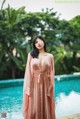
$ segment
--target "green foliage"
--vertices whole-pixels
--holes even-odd
[[[47,51],[53,54],[54,56],[55,66],[55,70],[56,74],[67,74],[72,73],[78,71],[80,71],[79,69],[80,63],[80,16],[77,16],[71,20],[70,21],[62,20],[59,19],[59,16],[57,16],[57,12],[54,12],[53,9],[48,9],[44,10],[43,8],[42,12],[38,12],[30,13],[32,12],[26,13],[25,11],[25,7],[22,7],[17,10],[14,9],[9,6],[11,5],[8,5],[8,8],[0,10],[0,77],[1,79],[6,78],[12,78],[23,77],[26,63],[27,57],[28,52],[32,49],[32,44],[33,38],[37,35],[41,35],[45,38],[47,45]],[[5,75],[4,77],[4,72],[6,72]],[[22,71],[22,75],[21,73]]]

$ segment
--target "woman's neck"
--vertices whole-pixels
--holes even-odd
[[[43,54],[46,53],[42,48],[40,51],[39,49],[39,54]]]

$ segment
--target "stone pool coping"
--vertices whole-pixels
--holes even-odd
[[[74,74],[76,73],[72,74],[66,75],[68,74],[63,75],[59,75],[55,76],[55,79],[59,81],[60,80],[65,80],[66,79],[67,80],[72,79],[76,79],[74,78],[80,79],[80,73],[78,73]]]
[[[12,79],[0,80],[0,88],[4,88],[14,86],[19,86],[23,85],[24,78],[20,78],[18,79]],[[70,80],[74,79],[77,80],[75,79],[80,80],[80,73],[77,74],[73,74],[65,75],[57,75],[55,76],[55,80],[59,81],[66,80]]]
[[[62,75],[55,75],[55,79],[59,80],[66,79],[74,79],[72,78],[76,79],[74,78],[80,79],[80,73],[73,73],[75,74],[70,74],[66,75],[68,74]],[[25,78],[18,78],[16,79],[6,79],[0,80],[0,84],[2,82],[6,83],[7,81],[7,83],[10,82],[16,81],[14,82],[19,81],[21,81]]]
[[[57,119],[80,119],[80,113],[76,114],[75,114],[62,117],[58,117]]]

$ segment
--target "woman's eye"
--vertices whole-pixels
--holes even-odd
[[[36,40],[35,44],[38,43]]]

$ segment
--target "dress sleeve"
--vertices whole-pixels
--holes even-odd
[[[49,72],[50,80],[50,84],[48,90],[48,96],[51,97],[52,96],[54,92],[53,93],[54,89],[54,76],[55,72],[54,67],[54,59],[53,55],[51,55],[50,60],[50,68]]]
[[[51,63],[50,68],[50,72],[51,84],[54,85],[54,77],[55,73],[54,64],[54,58],[52,54],[51,57]]]
[[[31,57],[30,53],[28,53],[28,56],[25,70],[24,79],[23,91],[28,95],[30,95],[30,83],[32,78],[31,73],[31,63],[32,55]]]

